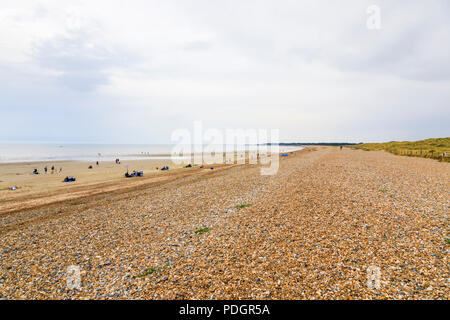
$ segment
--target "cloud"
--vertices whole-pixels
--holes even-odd
[[[42,42],[33,47],[33,57],[39,64],[43,68],[54,71],[61,82],[63,84],[70,88],[82,91],[85,90],[90,90],[98,86],[108,82],[108,76],[104,70],[110,65],[113,55],[102,48],[97,48],[94,44],[87,42],[83,34],[75,33],[68,36],[59,36]]]
[[[450,135],[444,123],[450,122],[449,100],[450,62],[450,24],[447,16],[449,5],[447,0],[397,2],[382,0],[378,1],[381,11],[381,30],[370,30],[366,27],[368,0],[355,0],[345,4],[335,1],[229,1],[199,0],[194,2],[176,1],[135,1],[132,6],[119,1],[62,1],[50,0],[33,2],[19,0],[0,4],[0,110],[7,119],[0,127],[0,135],[6,139],[39,139],[80,141],[169,143],[171,131],[180,127],[191,128],[193,120],[203,120],[205,126],[224,128],[229,127],[279,128],[283,140],[333,141],[392,140]],[[80,125],[66,129],[64,125],[68,118]]]
[[[390,15],[388,10],[384,20],[382,30],[367,33],[354,35],[351,41],[346,42],[347,48],[336,50],[330,61],[332,65],[353,70],[359,72],[368,72],[382,74],[393,75],[407,79],[419,81],[450,81],[450,41],[450,24],[442,23],[446,18],[435,5],[436,11],[427,11],[428,4],[423,3],[422,5],[412,5],[412,9],[408,7],[410,15],[408,19],[402,20],[401,15],[405,14],[405,7],[392,8]]]
[[[99,86],[109,84],[109,72],[110,68],[127,67],[125,62],[127,57],[123,52],[118,53],[116,49],[108,46],[102,42],[99,35],[102,31],[96,23],[70,10],[66,20],[66,24],[65,29],[53,36],[37,40],[33,42],[29,51],[31,59],[35,61],[42,68],[51,71],[62,85],[73,90],[84,91],[88,91],[93,90]]]

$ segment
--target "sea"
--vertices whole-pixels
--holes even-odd
[[[0,162],[6,163],[15,162],[30,162],[53,161],[75,160],[80,161],[113,161],[118,158],[122,160],[164,159],[170,158],[175,145],[167,144],[85,144],[65,143],[61,144],[55,143],[0,143]],[[234,150],[238,151],[259,149],[263,146],[249,145],[243,145],[241,146],[235,146]],[[279,146],[279,153],[294,151],[302,149],[300,146]]]

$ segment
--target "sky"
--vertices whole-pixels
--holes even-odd
[[[382,1],[348,0],[266,1],[262,0],[122,1],[64,1],[0,0],[0,141],[103,143],[170,143],[172,133],[178,129],[192,130],[194,121],[201,121],[204,128],[231,129],[278,129],[281,142],[370,142],[419,139],[450,136],[450,0],[390,0]]]

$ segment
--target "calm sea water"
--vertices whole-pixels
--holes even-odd
[[[166,145],[160,144],[156,145],[130,144],[63,144],[41,143],[0,143],[0,162],[20,162],[43,161],[71,160],[92,161],[113,161],[117,158],[124,160],[133,160],[146,158],[168,158],[175,145]],[[287,152],[301,149],[301,147],[287,147],[283,146],[278,149],[282,152]],[[238,150],[249,149],[253,149],[257,146],[243,146],[235,148]]]

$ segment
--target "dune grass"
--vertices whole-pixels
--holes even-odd
[[[237,205],[236,208],[241,209],[246,207],[250,207],[252,205],[250,204],[240,204],[242,205]]]
[[[441,161],[450,162],[450,136],[445,138],[433,138],[424,140],[416,141],[389,142],[385,143],[368,143],[350,146],[348,147],[370,151],[378,151],[383,150],[397,155],[430,158]]]
[[[171,265],[169,264],[167,264],[161,267],[152,267],[148,268],[142,273],[138,275],[133,277],[134,278],[140,278],[144,277],[148,275],[150,275],[157,271],[161,271],[165,269]]]
[[[202,234],[210,231],[210,228],[206,227],[205,228],[201,228],[195,231],[196,234]]]

